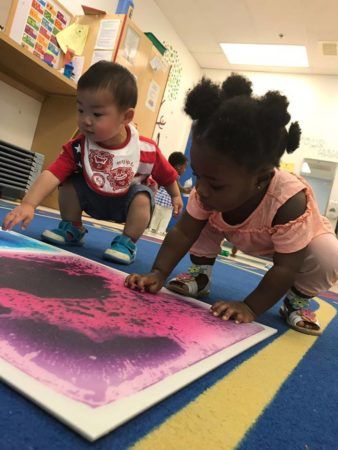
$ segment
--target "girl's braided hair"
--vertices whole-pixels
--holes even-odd
[[[289,130],[285,128],[291,119],[287,109],[289,104],[287,98],[277,91],[269,91],[261,97],[253,97],[252,92],[252,82],[239,74],[231,74],[220,87],[209,79],[204,78],[188,93],[185,104],[185,112],[195,121],[193,129],[193,137],[214,149],[223,153],[239,164],[245,166],[251,170],[255,170],[270,164],[278,167],[283,152],[291,153],[299,147],[301,131],[298,122],[291,123]]]

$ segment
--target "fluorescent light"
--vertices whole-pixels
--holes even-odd
[[[304,46],[294,45],[277,45],[255,44],[241,44],[221,43],[220,45],[230,64],[253,65],[289,67],[309,67],[306,49]]]
[[[311,170],[309,165],[308,162],[305,161],[302,163],[301,172],[307,174],[311,174]]]

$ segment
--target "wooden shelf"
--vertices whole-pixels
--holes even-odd
[[[55,69],[50,67],[12,39],[3,32],[0,32],[0,72],[4,73],[7,79],[11,79],[42,96],[53,95],[57,95],[76,96],[76,85],[73,81],[69,80],[61,74]]]

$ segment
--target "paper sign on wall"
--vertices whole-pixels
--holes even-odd
[[[113,51],[111,50],[94,50],[92,57],[91,64],[92,65],[102,60],[108,61],[112,61],[113,55]]]
[[[74,56],[74,57],[72,61],[73,65],[74,81],[77,83],[79,79],[83,72],[84,60],[85,59],[84,56]]]
[[[123,46],[123,55],[125,59],[127,59],[129,63],[134,64],[134,63],[139,45],[140,41],[140,37],[136,31],[129,27],[127,30]]]
[[[115,19],[109,20],[101,20],[96,42],[95,47],[97,49],[114,49],[116,44],[119,29],[120,25],[120,19]]]
[[[146,102],[146,107],[153,111],[155,111],[159,96],[160,92],[160,85],[156,82],[153,79],[150,83],[147,95]]]
[[[65,54],[69,48],[78,56],[82,55],[86,41],[89,29],[88,25],[83,25],[74,23],[68,27],[58,33],[57,38],[58,43]]]

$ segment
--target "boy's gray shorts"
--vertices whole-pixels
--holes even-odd
[[[113,221],[120,223],[125,222],[130,204],[134,198],[138,193],[145,192],[149,195],[150,203],[151,215],[154,208],[154,195],[152,190],[147,186],[140,184],[132,184],[126,194],[122,196],[104,196],[97,193],[88,186],[82,174],[75,174],[66,180],[72,183],[76,191],[82,210],[95,219]]]

